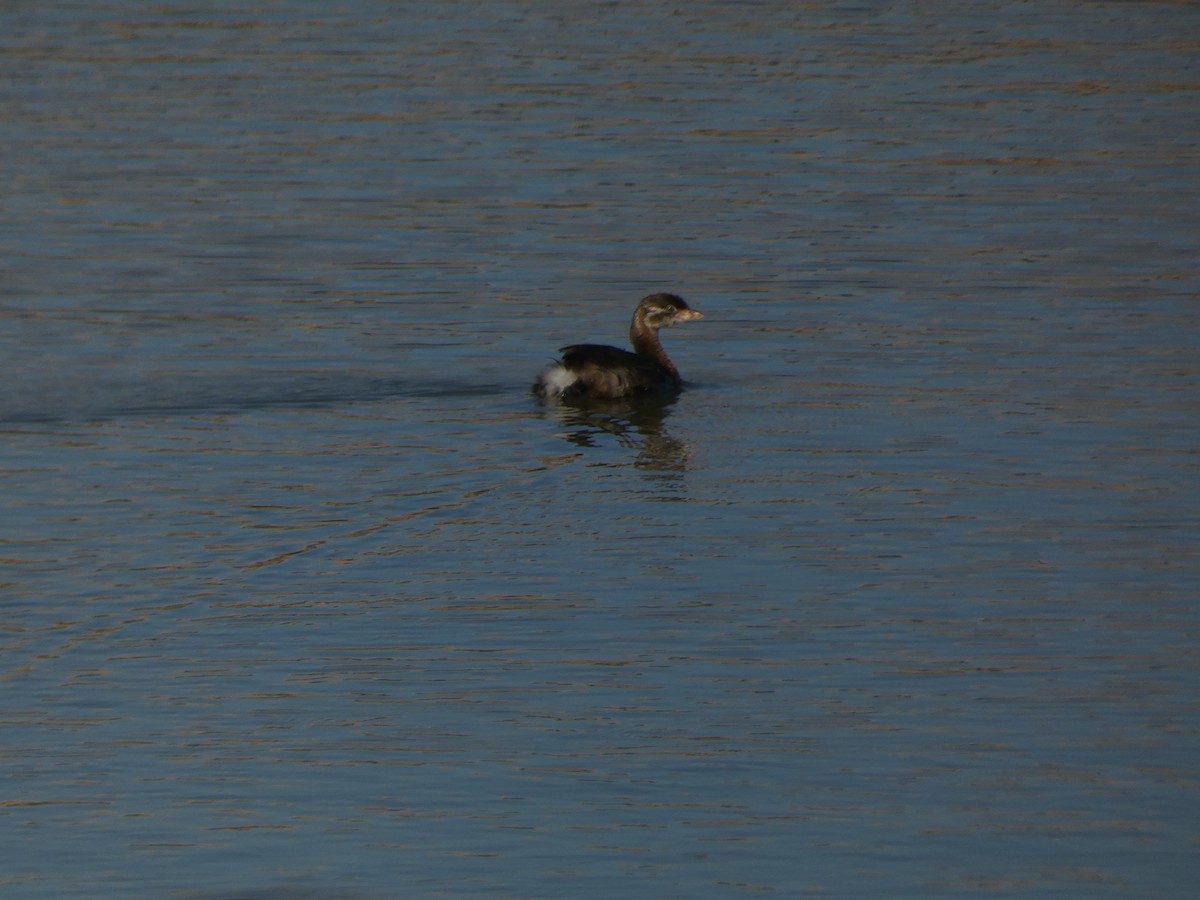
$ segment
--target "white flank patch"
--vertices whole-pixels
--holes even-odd
[[[577,382],[577,376],[561,365],[557,365],[546,370],[541,380],[545,394],[560,395]]]

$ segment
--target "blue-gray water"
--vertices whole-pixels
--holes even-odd
[[[5,4],[0,13],[0,264],[0,724],[0,891],[7,897],[355,898],[426,897],[1191,897],[1200,871],[1200,389],[1199,6],[1171,2],[481,3]],[[577,409],[541,405],[526,390],[560,344],[622,341],[636,299],[659,289],[682,293],[707,317],[663,335],[689,385],[676,402]]]

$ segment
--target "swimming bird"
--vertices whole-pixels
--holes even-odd
[[[553,397],[576,396],[600,399],[622,398],[653,390],[678,389],[682,382],[678,371],[663,349],[658,336],[658,330],[676,323],[698,320],[703,316],[678,295],[657,292],[642,299],[633,313],[629,334],[633,352],[610,346],[593,344],[574,344],[560,348],[561,360],[547,369],[533,386],[534,392]]]

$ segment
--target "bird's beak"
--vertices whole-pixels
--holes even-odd
[[[676,316],[676,322],[684,322],[701,319],[704,315],[699,311],[694,309],[680,310]]]

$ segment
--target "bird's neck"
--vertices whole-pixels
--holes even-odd
[[[659,339],[657,331],[646,324],[642,317],[638,316],[633,321],[630,328],[630,341],[634,351],[638,355],[652,360],[670,373],[677,381],[679,376],[675,367],[665,352]]]

